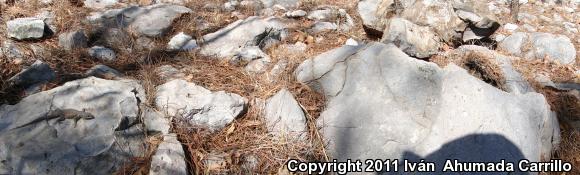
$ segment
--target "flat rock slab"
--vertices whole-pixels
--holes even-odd
[[[328,150],[329,154],[340,161],[348,159],[408,159],[416,161],[423,160],[438,163],[437,167],[443,167],[444,159],[457,159],[461,161],[496,162],[502,159],[513,162],[525,159],[536,161],[549,159],[553,150],[559,143],[559,126],[555,116],[543,96],[537,93],[515,94],[506,93],[472,76],[458,66],[450,65],[443,69],[434,64],[409,57],[395,46],[378,43],[370,43],[362,46],[344,46],[322,54],[301,64],[296,70],[297,80],[307,84],[327,96],[327,105],[317,122],[325,140],[329,141]]]
[[[9,83],[15,86],[27,88],[28,87],[38,84],[46,83],[55,79],[56,75],[49,65],[39,60],[36,60],[33,64],[28,67],[12,77],[8,80]]]
[[[278,30],[285,30],[286,25],[281,19],[273,17],[267,18],[262,18],[254,16],[243,20],[239,20],[215,32],[203,36],[203,44],[200,51],[201,55],[211,56],[215,56],[219,58],[230,58],[236,54],[239,48],[241,48],[251,44],[258,35],[262,34],[269,29]],[[285,37],[286,33],[282,33],[280,37]]]
[[[84,79],[72,81],[51,90],[34,94],[23,99],[17,105],[4,105],[0,107],[0,162],[0,174],[110,174],[114,172],[131,158],[137,156],[143,156],[143,130],[135,127],[123,127],[122,122],[138,116],[138,107],[139,99],[144,99],[143,88],[136,82],[131,80],[115,81],[91,77]],[[81,119],[77,121],[73,119],[45,119],[48,113],[58,109],[73,110],[90,114],[94,119]]]
[[[11,20],[6,23],[6,29],[9,37],[17,40],[34,39],[38,39],[43,37],[44,36],[45,26],[46,25],[42,19],[30,17],[26,17],[28,18],[18,18]]]
[[[138,35],[142,35],[150,37],[160,37],[164,35],[172,25],[174,20],[184,14],[193,12],[192,10],[184,6],[165,4],[157,4],[143,7],[133,6],[122,9],[113,9],[98,13],[96,13],[89,17],[89,21],[96,23],[108,28],[111,27],[122,27],[127,28],[134,33]]]
[[[206,128],[213,132],[221,130],[230,123],[237,117],[245,112],[247,101],[248,100],[236,94],[223,92],[225,91],[212,92],[204,88],[180,79],[175,79],[157,87],[157,92],[155,100],[156,107],[160,110],[165,112],[170,116],[179,116],[187,120],[190,124],[204,128]]]

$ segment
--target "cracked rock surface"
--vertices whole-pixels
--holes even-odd
[[[25,98],[17,104],[0,106],[0,168],[0,174],[109,174],[114,172],[132,157],[143,156],[143,129],[140,124],[131,125],[122,123],[133,120],[139,115],[138,105],[144,97],[143,89],[136,81],[128,80],[113,81],[92,77],[69,82],[59,87],[32,95]],[[57,109],[65,109],[81,111],[88,113],[94,117],[93,119],[67,119],[63,120],[55,119],[44,119],[48,112]]]
[[[434,64],[415,59],[408,56],[395,46],[376,42],[358,46],[345,46],[335,49],[303,62],[295,71],[298,81],[305,83],[326,95],[328,100],[326,108],[317,121],[319,126],[323,126],[322,133],[325,140],[329,141],[328,150],[331,156],[341,161],[348,159],[424,159],[438,163],[444,162],[445,158],[467,160],[496,160],[517,161],[523,158],[533,161],[550,159],[552,147],[559,143],[559,128],[555,117],[543,96],[536,93],[517,94],[504,92],[470,75],[463,69],[455,65],[440,68]],[[498,145],[495,147],[487,147],[483,145]]]

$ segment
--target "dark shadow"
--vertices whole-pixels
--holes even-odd
[[[435,172],[425,172],[424,174],[506,174],[530,174],[527,172],[519,172],[517,167],[519,161],[526,158],[518,147],[512,142],[503,136],[498,134],[471,134],[444,144],[440,149],[424,157],[419,156],[412,152],[405,152],[400,160],[407,160],[410,162],[419,162],[422,160],[435,163]],[[442,172],[443,169],[447,160],[453,160],[455,159],[461,162],[492,162],[496,163],[502,160],[513,163],[514,172],[490,172],[486,173],[460,172]],[[400,164],[398,173],[382,173],[385,174],[423,174],[418,172],[409,172],[401,173],[404,167]]]

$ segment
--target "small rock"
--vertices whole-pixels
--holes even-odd
[[[260,0],[265,7],[272,7],[276,5],[279,5],[287,9],[290,9],[299,7],[300,3],[300,0]]]
[[[100,64],[94,66],[85,72],[85,76],[92,76],[105,79],[120,79],[123,75],[118,71],[105,65]]]
[[[159,132],[160,133],[164,135],[170,134],[169,133],[169,131],[171,127],[171,119],[169,118],[164,117],[164,115],[156,110],[146,106],[143,106],[142,109],[143,122],[147,131]]]
[[[287,12],[285,14],[286,17],[291,18],[296,18],[303,17],[307,15],[307,12],[303,10],[297,10],[293,11]]]
[[[308,30],[308,33],[312,34],[316,34],[329,31],[333,31],[338,29],[338,25],[334,23],[328,22],[315,22],[312,27]]]
[[[270,60],[270,57],[265,53],[257,46],[248,46],[250,47],[245,47],[243,48],[235,54],[231,61],[232,63],[236,64],[242,62],[243,62],[247,63],[253,61],[253,60],[262,59],[262,58],[268,61]]]
[[[236,8],[239,4],[240,3],[236,0],[233,0],[229,1],[225,3],[224,4],[224,9],[227,11],[232,11],[236,10]]]
[[[15,44],[8,40],[3,42],[3,46],[1,47],[0,48],[0,55],[6,56],[5,57],[13,60],[17,59],[21,59],[25,56],[23,51]]]
[[[94,46],[90,48],[88,52],[91,57],[98,59],[98,60],[108,62],[117,60],[116,59],[116,54],[112,49],[106,48],[102,46]]]
[[[178,140],[176,134],[169,134],[163,136],[163,142],[159,146],[154,154],[151,159],[151,165],[150,169],[149,174],[154,175],[165,175],[169,174],[176,175],[188,175],[187,163],[185,162],[186,158],[182,145]]]
[[[265,110],[264,115],[266,119],[269,132],[273,134],[277,137],[286,138],[293,138],[297,140],[302,140],[306,139],[306,134],[308,131],[306,125],[306,118],[302,109],[299,104],[294,98],[292,94],[286,89],[283,89],[266,101]]]
[[[321,9],[310,11],[307,17],[308,19],[316,21],[330,21],[336,18],[338,15],[337,11],[332,8],[325,8]]]
[[[532,34],[517,32],[507,37],[503,41],[498,44],[498,48],[506,51],[511,54],[518,56],[524,57],[530,59],[542,59],[546,58],[559,61],[560,63],[567,64],[574,64],[576,56],[576,51],[574,46],[569,38],[563,35],[556,35],[548,33],[530,33]]]
[[[240,2],[240,6],[247,9],[258,10],[262,9],[263,7],[261,2],[257,0],[244,0]]]
[[[7,27],[6,29],[10,38],[13,38],[17,40],[34,39],[38,39],[43,37],[44,36],[45,26],[46,25],[43,20],[37,18],[29,17],[27,18],[19,18],[11,20],[6,23]]]
[[[85,35],[84,30],[77,30],[71,32],[63,33],[59,35],[59,46],[64,48],[66,50],[71,50],[79,48],[83,48],[87,47],[87,38]]]
[[[430,28],[422,26],[417,25],[407,20],[400,18],[392,18],[386,28],[384,32],[382,37],[381,42],[386,43],[392,43],[394,44],[406,53],[412,56],[419,58],[425,58],[430,56],[438,52],[439,48],[439,42],[440,40]]]
[[[522,29],[525,29],[523,30],[529,32],[533,32],[537,31],[536,27],[532,26],[528,24],[524,24],[523,26],[522,24]]]
[[[168,44],[167,48],[170,50],[177,50],[186,51],[194,49],[198,47],[196,42],[191,36],[187,35],[182,32],[180,32],[180,33],[171,38],[171,39]]]
[[[345,45],[356,46],[358,45],[358,42],[352,38],[350,38],[346,41]]]
[[[9,79],[8,82],[12,85],[26,88],[36,84],[39,84],[46,83],[55,79],[57,77],[56,76],[55,72],[51,69],[49,65],[39,60],[36,60],[31,66],[23,70]]]
[[[506,23],[508,24],[505,24],[503,28],[507,31],[510,32],[510,33],[515,31],[519,26],[515,24],[510,23]]]
[[[84,6],[89,8],[96,9],[102,9],[113,6],[114,5],[118,3],[118,0],[84,0]]]

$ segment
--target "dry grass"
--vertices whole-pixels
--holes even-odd
[[[467,70],[472,75],[482,80],[487,83],[500,89],[505,90],[505,85],[506,81],[502,73],[498,63],[490,56],[480,52],[474,51],[469,51],[465,52],[453,52],[447,55],[437,55],[432,57],[430,61],[435,63],[441,67],[446,67],[449,63],[453,63]]]

